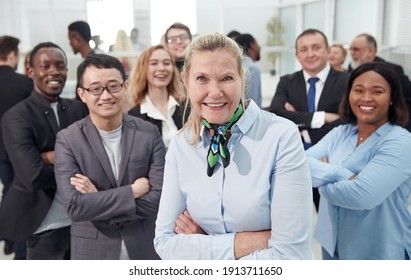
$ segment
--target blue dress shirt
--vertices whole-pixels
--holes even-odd
[[[247,72],[245,76],[245,98],[248,99],[252,99],[261,109],[262,105],[262,95],[261,76],[261,72],[260,70],[251,58],[245,55],[243,57],[243,61],[244,65],[248,71]]]
[[[332,257],[335,254],[340,259],[404,259],[406,252],[411,256],[411,215],[409,209],[409,199],[411,191],[411,133],[400,127],[386,123],[373,132],[367,140],[357,147],[358,130],[356,125],[343,125],[333,129],[319,142],[307,151],[308,159],[314,187],[318,187],[321,195],[320,207],[315,237]],[[327,156],[329,163],[324,163],[317,159]],[[357,175],[355,179],[349,180],[353,174]]]
[[[274,114],[260,110],[252,100],[249,105],[240,119],[232,128],[228,146],[231,157],[231,164],[223,169],[220,158],[212,176],[208,178],[206,159],[211,137],[206,129],[202,132],[199,143],[195,145],[191,144],[192,132],[187,129],[182,131],[172,140],[167,153],[163,189],[156,226],[156,234],[154,242],[156,250],[162,259],[234,259],[234,237],[237,232],[271,230],[271,237],[268,243],[268,249],[254,252],[244,257],[246,259],[312,259],[311,244],[312,218],[313,209],[310,173],[297,127],[291,122]],[[175,224],[179,214],[187,209],[192,217],[207,234],[174,234]]]

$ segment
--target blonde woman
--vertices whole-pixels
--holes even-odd
[[[117,52],[119,56],[118,57],[118,58],[122,63],[126,73],[128,75],[133,65],[134,65],[135,59],[131,54],[127,54],[130,52],[133,52],[134,50],[132,42],[125,31],[121,29],[117,32],[115,44],[111,45],[109,51],[112,52]]]
[[[158,127],[167,148],[171,139],[182,126],[182,110],[179,102],[181,94],[180,93],[181,88],[179,74],[177,69],[174,65],[174,59],[168,50],[162,45],[157,45],[145,49],[140,55],[131,73],[129,78],[131,102],[134,107],[129,111],[129,114],[143,119],[149,121]]]
[[[188,96],[191,110],[188,122],[171,142],[166,156],[163,189],[156,226],[155,248],[161,259],[311,259],[312,196],[310,175],[300,135],[297,128],[292,122],[260,109],[252,99],[244,103],[244,69],[241,50],[235,42],[223,34],[215,33],[200,37],[189,44],[182,77]]]
[[[335,70],[343,72],[347,70],[343,68],[343,65],[347,55],[347,51],[342,44],[332,44],[334,45],[330,46],[330,51],[328,55],[328,59],[330,64]]]

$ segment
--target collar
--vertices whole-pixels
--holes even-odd
[[[386,135],[391,131],[394,126],[388,121],[382,125],[374,131],[371,135],[374,134],[378,135],[380,137]],[[358,133],[358,125],[352,125],[351,135],[357,135]]]
[[[152,101],[148,94],[147,94],[144,100],[145,101],[140,104],[140,113],[142,114],[146,114],[150,117],[152,117],[158,114],[159,111],[158,110]],[[178,104],[178,103],[174,97],[170,95],[168,98],[168,111],[174,113],[175,109],[175,108]]]
[[[0,71],[9,72],[16,72],[16,70],[12,67],[8,65],[0,65]]]
[[[329,64],[327,62],[327,65],[319,72],[314,76],[317,77],[318,77],[320,81],[324,84],[326,80],[331,68]],[[308,79],[312,77],[304,70],[303,71],[304,79],[306,83],[308,83]]]
[[[256,120],[260,111],[260,109],[256,103],[252,100],[248,100],[244,101],[244,112],[243,114],[237,122],[232,126],[231,130],[231,134],[237,133],[239,132],[242,134],[246,134]],[[207,139],[206,134],[209,134],[208,130],[204,129],[204,125],[201,125],[200,132],[200,138],[199,136],[200,141],[202,141],[207,142],[203,139]],[[210,143],[204,143],[205,147],[206,146]]]
[[[50,108],[50,101],[48,100],[39,93],[34,90],[31,95],[31,96],[35,103],[40,104],[38,105],[44,106]],[[62,100],[59,96],[56,102],[60,103]]]
[[[252,58],[246,54],[243,54],[243,59],[245,60],[252,61],[253,62]]]

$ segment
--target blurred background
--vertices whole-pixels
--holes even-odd
[[[67,53],[69,60],[69,74],[67,87],[75,85],[75,69],[82,59],[79,54],[74,55],[68,41],[67,28],[70,23],[77,20],[85,20],[91,25],[92,35],[98,35],[101,42],[100,48],[106,52],[115,41],[117,30],[122,29],[129,33],[135,26],[138,30],[138,39],[142,46],[160,43],[163,34],[168,26],[175,22],[181,22],[189,26],[193,34],[198,35],[213,32],[220,32],[226,34],[232,30],[252,34],[261,46],[261,59],[257,64],[262,72],[263,94],[263,105],[267,105],[273,96],[279,76],[296,71],[301,67],[294,57],[294,44],[296,36],[307,28],[317,28],[325,33],[330,43],[342,43],[348,49],[353,38],[360,33],[371,33],[378,41],[378,55],[392,62],[402,65],[407,75],[411,76],[411,1],[403,0],[230,0],[0,0],[0,35],[13,35],[21,39],[20,49],[23,55],[39,42],[52,41],[61,46]],[[138,56],[139,51],[135,51],[129,55]],[[348,54],[346,61],[346,66],[351,58]],[[125,55],[120,53],[112,53],[116,56]],[[67,94],[75,92],[70,89]]]

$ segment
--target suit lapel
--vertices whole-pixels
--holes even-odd
[[[295,100],[298,102],[300,102],[300,105],[303,110],[304,111],[308,112],[308,104],[307,93],[308,89],[306,87],[306,81],[305,81],[303,72],[304,71],[300,70],[297,76],[297,80],[296,84],[298,88],[298,90],[296,90],[296,94],[299,94],[298,98]]]
[[[317,108],[317,111],[322,111],[322,108],[326,107],[327,103],[327,98],[328,100],[329,96],[332,96],[333,90],[336,80],[336,71],[331,68],[329,73],[326,79],[326,81],[319,100]]]
[[[61,129],[65,128],[69,125],[66,115],[67,117],[66,110],[66,105],[61,98],[59,101],[58,111],[60,126]]]
[[[52,108],[47,108],[44,113],[48,122],[52,129],[55,136],[56,136],[59,130],[59,127],[57,122],[56,117],[54,113]]]
[[[36,92],[33,92],[30,98],[31,98],[33,102],[39,109],[41,113],[43,113],[46,118],[47,121],[52,129],[54,136],[56,136],[59,130],[59,128],[54,111],[53,110],[50,105],[49,101],[46,100],[46,99]]]
[[[182,109],[180,106],[176,106],[175,112],[174,113],[172,117],[178,129],[182,128],[182,118],[183,114]]]
[[[90,144],[91,147],[99,161],[100,164],[103,168],[105,173],[108,177],[112,186],[116,186],[115,178],[113,172],[111,168],[110,162],[106,152],[100,136],[97,129],[93,124],[89,115],[85,120],[84,125],[82,128],[85,136]]]
[[[127,115],[124,115],[123,120],[123,125],[121,143],[121,159],[118,177],[118,178],[117,182],[120,186],[123,179],[126,169],[128,165],[131,152],[133,148],[135,133],[136,129],[133,129],[131,120],[129,119]]]

